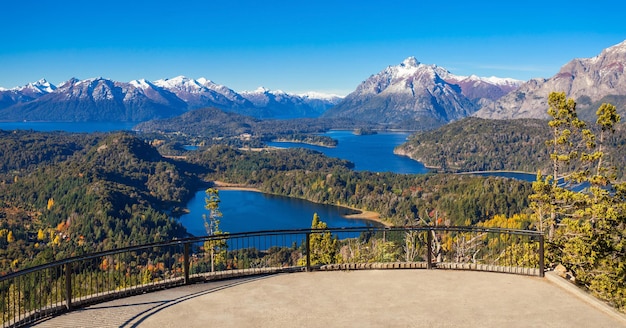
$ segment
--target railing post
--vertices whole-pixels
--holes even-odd
[[[539,235],[539,273],[540,277],[544,277],[545,275],[544,248],[544,237],[543,233]]]
[[[306,271],[309,272],[311,271],[311,261],[310,254],[311,250],[310,243],[310,236],[311,232],[307,232],[306,235]]]
[[[66,302],[66,306],[67,310],[71,310],[72,306],[72,287],[71,280],[72,262],[69,262],[65,264],[65,284]]]
[[[431,228],[429,228],[426,230],[427,234],[427,269],[432,269],[432,233]]]
[[[184,246],[184,255],[183,259],[184,263],[183,262],[184,276],[184,284],[186,285],[190,284],[189,275],[190,277],[190,262],[189,258],[190,248],[189,243],[185,243]]]

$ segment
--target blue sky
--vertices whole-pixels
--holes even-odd
[[[32,1],[5,2],[0,10],[0,87],[10,88],[45,78],[56,85],[73,77],[84,79],[99,76],[125,82],[142,78],[153,80],[183,75],[193,78],[205,77],[238,91],[255,89],[260,86],[293,92],[316,91],[346,94],[371,75],[412,55],[421,62],[445,67],[454,74],[509,77],[525,80],[535,77],[549,77],[557,73],[562,65],[574,58],[595,56],[603,49],[626,40],[626,24],[622,21],[626,5],[620,1],[487,1],[343,1],[339,0],[291,1],[186,0],[178,1],[138,0],[82,1]]]

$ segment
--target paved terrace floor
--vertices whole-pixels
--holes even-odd
[[[611,312],[597,304],[587,301],[564,281],[562,287],[558,277],[539,278],[505,274],[465,271],[421,270],[369,270],[280,274],[191,285],[127,298],[96,305],[59,316],[40,323],[36,327],[543,327],[625,327],[626,321],[623,316]]]

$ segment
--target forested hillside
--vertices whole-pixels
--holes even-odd
[[[547,121],[531,119],[503,120],[489,120],[477,118],[468,118],[449,124],[436,130],[416,133],[404,144],[396,148],[397,153],[406,155],[440,171],[447,172],[465,172],[498,170],[532,172],[539,170],[546,172],[551,166],[549,151],[545,143],[547,137],[551,133]],[[624,177],[625,169],[622,163],[626,162],[626,130],[623,124],[618,124],[614,135],[609,136],[608,145],[605,157],[617,170],[618,177]],[[589,125],[593,127],[594,120]]]
[[[495,214],[510,215],[523,212],[528,207],[528,195],[532,192],[530,183],[500,178],[488,178],[464,175],[409,175],[385,173],[356,172],[349,169],[352,164],[341,160],[328,159],[315,152],[297,149],[259,152],[248,152],[225,147],[216,147],[210,150],[191,156],[188,160],[211,169],[207,179],[225,181],[257,187],[263,191],[269,193],[305,199],[320,203],[348,206],[379,212],[384,219],[395,225],[416,224],[421,219],[427,220],[429,216],[437,216],[442,224],[468,225],[491,218]]]
[[[205,108],[189,112],[177,117],[166,119],[149,121],[139,124],[134,128],[145,134],[153,134],[161,138],[166,137],[171,140],[196,144],[201,144],[207,146],[217,144],[227,144],[240,147],[262,147],[264,141],[279,139],[294,141],[306,141],[314,137],[313,142],[332,146],[335,142],[327,137],[313,135],[333,129],[371,129],[377,125],[365,122],[359,122],[352,119],[322,119],[306,118],[283,120],[262,120],[247,116],[231,113],[227,113],[215,108]]]
[[[13,152],[5,150],[3,158],[20,158],[25,148],[33,153],[46,149],[48,145],[58,145],[66,142],[79,144],[73,154],[61,146],[58,154],[50,155],[50,160],[33,161],[28,168],[19,171],[12,160],[6,160],[15,170],[3,171],[5,179],[0,188],[0,192],[3,196],[0,200],[1,235],[0,242],[0,267],[2,272],[89,252],[186,236],[186,232],[175,219],[169,218],[164,210],[183,205],[191,193],[199,187],[199,180],[191,178],[184,165],[162,158],[156,150],[131,135],[122,133],[103,136],[91,136],[47,133],[35,135],[48,140],[39,144],[30,143],[34,137],[25,132],[13,135],[5,135],[4,142],[16,145]]]
[[[334,166],[351,167],[351,163],[325,157],[318,153],[309,151],[291,150],[262,155],[254,152],[241,153],[225,146],[217,146],[204,153],[208,160],[201,165],[185,161],[165,158],[152,146],[131,133],[94,134],[46,133],[21,131],[11,132],[0,131],[3,137],[0,142],[2,163],[0,192],[0,273],[85,253],[188,236],[176,218],[168,214],[181,209],[197,190],[207,185],[203,179],[210,172],[231,171],[233,163],[245,163],[252,170],[277,172],[283,170],[301,169],[310,170],[327,170]]]
[[[471,224],[489,219],[496,214],[510,215],[525,211],[531,184],[506,179],[451,175],[416,175],[384,174],[351,171],[353,164],[348,161],[327,157],[318,152],[302,149],[246,151],[227,145],[216,145],[201,151],[187,151],[175,160],[166,158],[139,136],[128,133],[100,134],[79,134],[24,132],[2,132],[3,163],[0,206],[0,266],[2,273],[83,253],[182,237],[186,236],[186,231],[171,214],[181,209],[197,190],[214,180],[245,184],[269,193],[301,198],[321,203],[347,206],[379,212],[383,220],[396,225],[412,224],[436,221],[440,224]]]
[[[87,148],[95,145],[102,136],[101,134],[93,134],[49,133],[17,130],[13,131],[8,131],[0,130],[0,176],[3,180],[9,178],[11,181],[15,175],[20,175],[20,172],[27,172],[35,168],[40,165],[58,163],[67,160],[77,152],[83,151]],[[7,173],[11,173],[10,177]]]

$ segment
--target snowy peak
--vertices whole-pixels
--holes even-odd
[[[340,100],[335,97],[319,93],[294,94],[285,92],[281,90],[274,90],[264,87],[260,87],[253,91],[242,91],[240,95],[259,108],[263,108],[266,112],[275,117],[281,118],[298,117],[318,117],[327,110],[337,104]]]
[[[154,84],[158,86],[163,88],[172,90],[173,89],[187,92],[192,93],[198,93],[202,92],[203,86],[200,82],[194,79],[190,79],[184,76],[179,76],[169,79],[163,79],[155,81]]]
[[[20,87],[16,87],[8,90],[6,89],[0,88],[0,91],[4,91],[27,92],[32,92],[41,94],[45,94],[53,92],[57,87],[50,83],[45,79],[41,79],[32,83],[28,83],[27,85]]]
[[[489,77],[481,77],[473,74],[469,76],[460,76],[449,73],[446,75],[441,74],[443,78],[452,83],[485,83],[490,84],[495,86],[510,87],[516,88],[525,82],[511,78],[502,78],[493,76]]]
[[[272,90],[263,86],[261,86],[256,89],[252,91],[242,91],[241,94],[244,95],[264,95],[262,94],[269,95],[282,95],[287,94],[283,91],[281,90]]]
[[[523,82],[514,79],[494,77],[463,76],[455,75],[444,68],[433,64],[431,65],[421,63],[414,57],[408,57],[401,64],[394,66],[390,66],[379,73],[372,76],[357,87],[356,92],[362,94],[376,94],[385,92],[390,93],[405,93],[410,92],[414,94],[414,86],[421,86],[427,88],[439,85],[450,84],[449,88],[454,89],[456,84],[461,91],[461,93],[471,99],[479,99],[486,98],[491,101],[495,100],[518,87]]]
[[[402,62],[401,66],[408,67],[419,67],[417,66],[421,63],[413,56],[411,56],[407,58]]]
[[[32,83],[30,83],[25,87],[38,92],[39,92],[43,94],[50,93],[56,90],[56,86],[55,86],[50,83],[45,79],[41,79],[36,82]]]
[[[139,79],[141,80],[133,80],[129,82],[129,84],[138,89],[140,89],[144,90],[154,88],[155,85],[148,81],[144,79]]]
[[[301,95],[287,93],[280,90],[271,90],[263,87],[251,92],[238,92],[203,77],[194,79],[180,75],[173,78],[162,79],[152,82],[145,79],[138,79],[127,82],[119,82],[99,77],[84,79],[72,78],[60,84],[58,88],[43,79],[25,86],[8,90],[0,88],[0,109],[9,109],[4,113],[0,113],[0,119],[15,120],[42,120],[56,120],[46,115],[46,108],[63,109],[67,112],[58,111],[60,120],[68,121],[97,120],[103,119],[116,120],[115,115],[123,116],[123,120],[142,120],[158,117],[167,117],[173,114],[201,108],[213,107],[226,111],[263,118],[317,117],[338,102],[339,96],[316,93],[309,93]],[[29,113],[24,113],[23,108],[34,109]],[[78,113],[83,109],[85,114]]]
[[[408,77],[414,77],[420,74],[424,74],[425,73],[432,76],[434,75],[437,68],[437,65],[426,65],[421,63],[414,57],[407,57],[401,64],[394,66],[390,66],[384,71],[378,74],[386,75],[390,78],[395,80],[404,79]]]
[[[224,110],[243,109],[247,109],[253,107],[249,102],[236,92],[225,86],[217,84],[210,80],[203,77],[196,79],[191,79],[184,76],[178,76],[170,79],[163,79],[155,81],[154,84],[173,93],[188,104],[189,109],[196,109],[204,107],[216,107]]]
[[[464,95],[470,99],[480,102],[485,102],[489,103],[500,98],[519,87],[524,82],[510,78],[488,77],[480,77],[476,75],[464,76],[458,76],[450,74],[444,79],[450,83],[459,85]]]
[[[305,99],[327,101],[335,103],[335,104],[339,102],[344,97],[335,94],[331,94],[318,92],[305,92],[307,93],[296,94],[299,96]]]
[[[364,81],[350,94],[337,105],[324,114],[324,116],[350,118],[358,117],[363,120],[395,125],[408,128],[430,128],[462,118],[472,114],[479,108],[480,104],[492,102],[517,87],[520,83],[512,79],[490,78],[483,78],[476,76],[457,76],[440,66],[420,63],[415,57],[409,57],[397,65],[388,67]]]
[[[524,83],[525,81],[509,78],[501,78],[493,76],[489,77],[482,77],[478,78],[486,82],[491,83],[495,85],[502,85],[513,86],[517,87]]]
[[[501,78],[493,76],[489,77],[480,77],[476,75],[471,75],[467,77],[459,76],[456,77],[460,80],[490,83],[496,85],[518,85],[524,82],[524,81],[512,79],[513,78]]]
[[[29,102],[51,93],[58,88],[44,79],[40,79],[39,81],[27,84],[27,85],[10,89],[0,88],[0,109],[6,108],[17,104]]]

